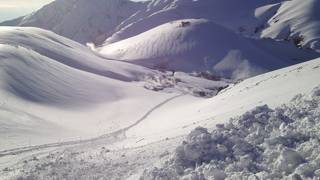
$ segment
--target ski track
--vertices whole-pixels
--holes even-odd
[[[0,158],[7,156],[13,155],[17,155],[29,152],[35,151],[39,151],[44,149],[67,146],[83,144],[103,139],[106,139],[118,141],[122,140],[126,138],[125,132],[130,129],[134,127],[140,123],[144,120],[151,114],[159,108],[163,106],[173,100],[183,96],[187,94],[183,93],[178,95],[171,97],[167,99],[155,106],[144,114],[144,115],[133,124],[125,128],[123,128],[114,132],[109,133],[98,137],[85,140],[81,140],[69,141],[54,143],[39,145],[23,147],[12,149],[0,151]]]

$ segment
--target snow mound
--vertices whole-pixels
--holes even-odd
[[[283,56],[278,59],[276,54],[267,52],[253,44],[252,41],[241,37],[231,31],[224,28],[210,21],[203,19],[186,19],[171,22],[157,27],[139,35],[111,44],[104,46],[98,49],[99,53],[108,58],[126,61],[152,68],[161,69],[182,71],[186,72],[199,71],[209,71],[221,76],[225,77],[238,79],[245,78],[265,72],[283,67],[299,62]],[[293,48],[289,51],[295,52],[299,50]]]
[[[166,177],[170,179],[239,179],[283,179],[303,179],[312,178],[316,179],[320,178],[320,159],[319,154],[320,150],[319,145],[319,133],[320,121],[319,117],[320,113],[320,87],[316,87],[310,95],[306,96],[298,95],[289,103],[281,106],[275,109],[271,109],[267,106],[261,106],[245,113],[237,118],[231,119],[229,123],[217,125],[216,129],[211,132],[204,128],[199,127],[192,131],[181,145],[177,147],[176,152],[172,159],[166,163],[163,167],[146,170],[140,179],[161,179]]]
[[[35,28],[15,27],[0,27],[0,134],[0,150],[11,148],[56,142],[62,139],[98,136],[108,132],[123,128],[135,122],[146,111],[154,105],[171,96],[167,93],[154,92],[144,88],[142,84],[133,81],[145,80],[145,76],[152,76],[155,72],[146,68],[123,62],[108,60],[100,57],[84,46],[48,31]],[[121,107],[130,107],[134,105],[140,110],[132,108],[122,108],[120,116],[117,110]],[[150,102],[149,97],[156,94],[160,96],[153,97],[154,101]]]
[[[286,1],[282,2],[280,7],[277,11],[275,15],[268,21],[267,26],[262,32],[261,37],[269,37],[277,39],[293,41],[297,46],[302,47],[306,47],[311,48],[316,50],[320,50],[320,41],[319,43],[320,35],[320,14],[318,10],[320,6],[320,2],[317,0],[307,0],[303,1],[295,0],[290,1]]]
[[[50,30],[60,35],[67,37],[83,44],[90,42],[97,42],[105,40],[106,37],[110,36],[114,29],[124,20],[133,14],[142,7],[144,3],[125,0],[93,0],[89,1],[85,0],[56,0],[32,14],[9,21],[1,23],[2,26],[22,26],[26,27],[28,26],[37,27]]]

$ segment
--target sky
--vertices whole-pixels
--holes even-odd
[[[0,0],[0,21],[2,21],[25,15],[34,11],[40,8],[44,5],[49,3],[54,0]]]

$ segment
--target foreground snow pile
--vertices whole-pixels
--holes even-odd
[[[307,97],[300,95],[296,96],[289,104],[280,106],[279,108],[271,109],[267,106],[261,106],[247,112],[238,118],[232,119],[226,125],[217,125],[217,128],[210,133],[207,129],[199,127],[194,130],[188,135],[186,140],[177,148],[174,157],[160,168],[155,168],[145,171],[140,179],[188,179],[192,180],[211,179],[239,179],[240,176],[243,179],[315,179],[320,178],[320,149],[319,145],[320,113],[320,87],[314,89],[312,94]]]

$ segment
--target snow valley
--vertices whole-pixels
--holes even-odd
[[[320,114],[320,27],[319,0],[298,1],[271,0],[161,0],[141,1],[119,0],[56,0],[31,14],[0,23],[0,179],[14,180],[19,179],[33,180],[52,179],[115,179],[167,180],[184,179],[189,180],[238,179],[320,179],[319,136]]]

